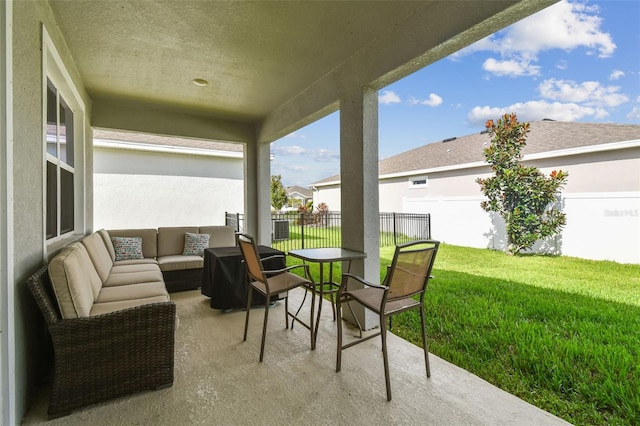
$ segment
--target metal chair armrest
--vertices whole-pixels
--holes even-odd
[[[261,261],[272,260],[270,259],[281,258],[285,258],[285,255],[277,254],[273,254],[275,255],[266,256],[268,257],[261,258]]]
[[[298,265],[294,265],[280,269],[276,270],[264,270],[263,273],[268,276],[271,276],[280,274],[285,272],[289,272],[295,269],[299,268],[303,268],[305,271],[305,275],[308,279],[312,281],[310,274],[309,267],[310,266],[305,264],[302,264]]]
[[[376,284],[370,282],[365,280],[365,279],[353,274],[349,273],[343,273],[342,276],[341,288],[346,285],[347,280],[344,279],[345,277],[350,278],[352,278],[361,283],[369,287],[377,288],[385,290],[388,290],[388,287],[384,285]]]

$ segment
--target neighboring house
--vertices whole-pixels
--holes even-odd
[[[624,263],[640,263],[640,125],[581,123],[544,120],[531,123],[523,158],[525,164],[537,167],[546,175],[556,168],[569,172],[568,182],[561,193],[561,207],[567,216],[567,224],[560,235],[537,246],[537,251],[598,260],[612,260]],[[426,145],[379,161],[380,210],[410,213],[430,213],[432,217],[432,234],[434,238],[456,245],[505,249],[504,223],[501,218],[483,211],[480,207],[483,196],[475,179],[490,176],[491,170],[484,160],[482,149],[490,143],[489,134],[483,132]],[[334,176],[315,183],[314,204],[324,202],[332,206],[332,210],[340,210],[340,176]]]
[[[313,200],[313,194],[311,189],[304,188],[299,186],[290,186],[285,188],[288,197],[288,201],[287,205],[283,210],[297,211],[300,206],[306,206],[309,202]]]
[[[108,131],[95,129],[94,135],[94,229],[153,228],[162,226],[225,225],[225,211],[242,212],[244,208],[243,145],[183,138],[167,137],[137,133]]]

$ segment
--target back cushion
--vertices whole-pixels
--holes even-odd
[[[115,261],[115,250],[114,248],[108,232],[106,230],[102,229],[96,232],[101,235],[101,236],[110,255],[112,259],[112,261]]]
[[[61,314],[63,318],[72,318],[87,317],[100,290],[102,285],[100,278],[97,273],[84,246],[80,243],[75,243],[65,248],[51,260],[48,269],[53,288]]]
[[[236,245],[235,236],[235,228],[228,226],[207,226],[199,228],[199,234],[210,234],[209,247],[231,247]]]
[[[85,247],[97,272],[103,283],[107,280],[113,265],[113,260],[102,237],[99,233],[96,232],[89,235],[82,240],[82,243]]]
[[[156,228],[144,228],[142,229],[127,229],[109,230],[108,233],[109,237],[142,237],[142,254],[144,258],[155,258],[158,256],[157,247],[158,237]]]
[[[198,233],[198,227],[160,227],[158,230],[158,257],[162,256],[177,255],[182,255],[184,251],[185,241],[185,235],[187,232],[194,233]]]

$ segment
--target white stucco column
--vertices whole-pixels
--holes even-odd
[[[351,272],[361,276],[374,283],[379,283],[379,201],[378,178],[378,108],[377,91],[370,88],[355,87],[342,94],[340,104],[340,138],[341,142],[340,157],[342,236],[342,248],[367,252],[367,258],[363,261],[352,261]],[[367,315],[361,305],[353,304],[354,313],[365,330],[379,325],[376,317]],[[349,310],[343,310],[345,318],[349,319]]]
[[[12,22],[13,18],[12,3],[2,1],[0,5],[0,80],[0,284],[0,343],[0,397],[2,412],[0,419],[0,424],[17,424],[21,415],[17,413],[16,390],[16,355],[15,320],[14,262],[13,205],[13,92],[12,84],[13,78],[13,49]]]
[[[245,182],[245,213],[244,231],[253,236],[258,244],[271,245],[271,225],[270,178],[271,174],[270,167],[270,145],[267,143],[258,143],[254,142],[245,144],[244,180]]]

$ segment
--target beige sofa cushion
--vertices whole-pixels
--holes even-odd
[[[159,258],[165,256],[180,255],[184,252],[185,235],[187,232],[198,233],[198,227],[160,227],[158,230],[158,248],[157,257]]]
[[[154,303],[166,302],[170,299],[165,296],[156,296],[152,297],[149,297],[124,301],[97,303],[93,304],[90,314],[92,316],[104,314],[117,311],[128,308]]]
[[[132,259],[117,261],[114,262],[114,267],[122,265],[122,266],[129,265],[140,265],[147,264],[158,265],[157,259],[153,258],[144,258],[142,259]]]
[[[96,231],[102,238],[105,245],[111,257],[113,263],[114,260],[115,262],[115,250],[109,235],[107,231],[103,229],[99,229],[101,230]]]
[[[100,232],[95,232],[82,239],[83,244],[87,250],[95,268],[103,283],[108,279],[113,264],[113,260],[101,235]]]
[[[228,226],[205,226],[199,228],[199,234],[210,234],[209,247],[231,247],[236,245],[235,234],[235,228]]]
[[[142,229],[125,229],[111,230],[107,231],[108,237],[141,237],[142,239],[142,254],[145,259],[155,258],[159,255],[157,250],[158,236],[156,228],[144,228]],[[115,251],[112,252],[112,258],[115,262]],[[143,259],[138,260],[138,263],[144,263],[139,261]]]
[[[161,271],[170,271],[179,270],[194,269],[203,268],[204,262],[203,258],[199,256],[193,255],[175,255],[173,256],[167,256],[159,257],[158,261]]]
[[[103,284],[103,287],[107,287],[152,282],[164,282],[161,271],[158,269],[154,271],[142,271],[118,273],[112,273]]]
[[[154,263],[138,263],[140,264],[133,263],[129,264],[123,263],[118,262],[112,267],[111,274],[127,273],[131,272],[154,271],[159,271],[160,269],[156,260]]]
[[[102,287],[102,282],[83,244],[79,243],[74,243],[64,249],[50,261],[48,269],[53,288],[60,311],[63,318],[76,318],[89,316],[92,307]]]
[[[150,282],[102,288],[95,303],[115,302],[133,300],[159,296],[165,296],[169,301],[169,295],[166,289],[164,282],[160,281],[155,282]]]

